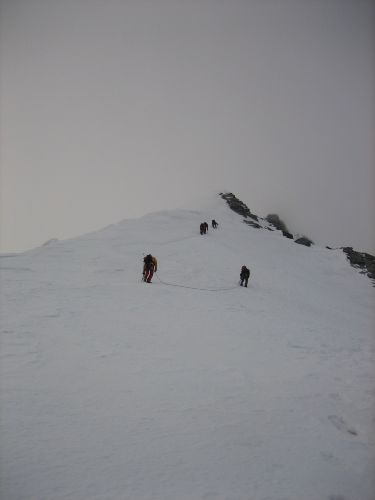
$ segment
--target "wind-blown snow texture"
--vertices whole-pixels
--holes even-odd
[[[1,258],[1,500],[111,499],[148,500],[374,500],[374,478],[374,291],[370,281],[352,268],[341,251],[302,247],[274,232],[250,228],[219,198],[202,211],[167,211],[123,222],[79,238],[51,244],[26,253]],[[198,288],[232,288],[215,292],[164,285],[156,277],[150,285],[141,282],[142,252],[157,255],[161,281]],[[248,289],[237,286],[241,265],[247,264],[252,272]],[[217,219],[220,228],[200,237],[199,222]]]

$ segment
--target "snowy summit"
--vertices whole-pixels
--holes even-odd
[[[243,217],[233,212],[219,196],[201,210],[176,210],[151,214],[136,220],[128,220],[73,240],[59,241],[22,254],[1,257],[1,314],[0,499],[10,500],[373,500],[375,495],[374,474],[375,443],[374,420],[374,290],[369,279],[352,268],[342,251],[297,245],[278,231],[261,230],[243,223]],[[158,269],[150,284],[142,282],[143,257],[150,252],[158,260]],[[243,264],[251,270],[248,288],[239,287],[239,275]],[[203,222],[210,224],[207,234],[200,235],[199,226]],[[211,219],[217,220],[218,229],[211,228]]]

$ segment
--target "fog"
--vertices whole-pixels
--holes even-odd
[[[320,245],[349,246],[375,254],[374,213],[375,160],[374,1],[368,0],[39,0],[1,0],[0,17],[0,244],[2,252],[24,251],[51,238],[69,238],[124,219],[163,209],[191,206],[215,191],[231,190],[260,216],[277,212],[292,232],[303,233]]]

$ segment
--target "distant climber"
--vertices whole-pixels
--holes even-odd
[[[242,266],[240,276],[240,286],[243,286],[247,287],[249,278],[250,276],[250,271],[246,266]]]
[[[213,229],[216,229],[218,225],[218,224],[214,218],[211,223]]]
[[[205,233],[207,233],[209,228],[208,223],[206,222],[204,222],[205,229]]]
[[[156,273],[157,269],[157,260],[153,255],[149,254],[144,257],[143,274],[143,281],[148,282],[146,283],[151,283],[152,278],[155,271]]]

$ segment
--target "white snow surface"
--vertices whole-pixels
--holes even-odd
[[[203,210],[180,210],[155,213],[136,220],[128,220],[76,239],[55,242],[26,253],[1,257],[0,450],[0,500],[68,500],[371,500],[375,499],[374,470],[375,445],[374,292],[371,281],[351,267],[342,251],[300,246],[279,233],[248,227],[219,197]],[[149,252],[158,257],[159,269],[151,285],[141,282],[142,257]],[[238,286],[239,270],[244,263],[252,270],[248,289]],[[201,237],[198,224],[216,218],[220,227]]]

